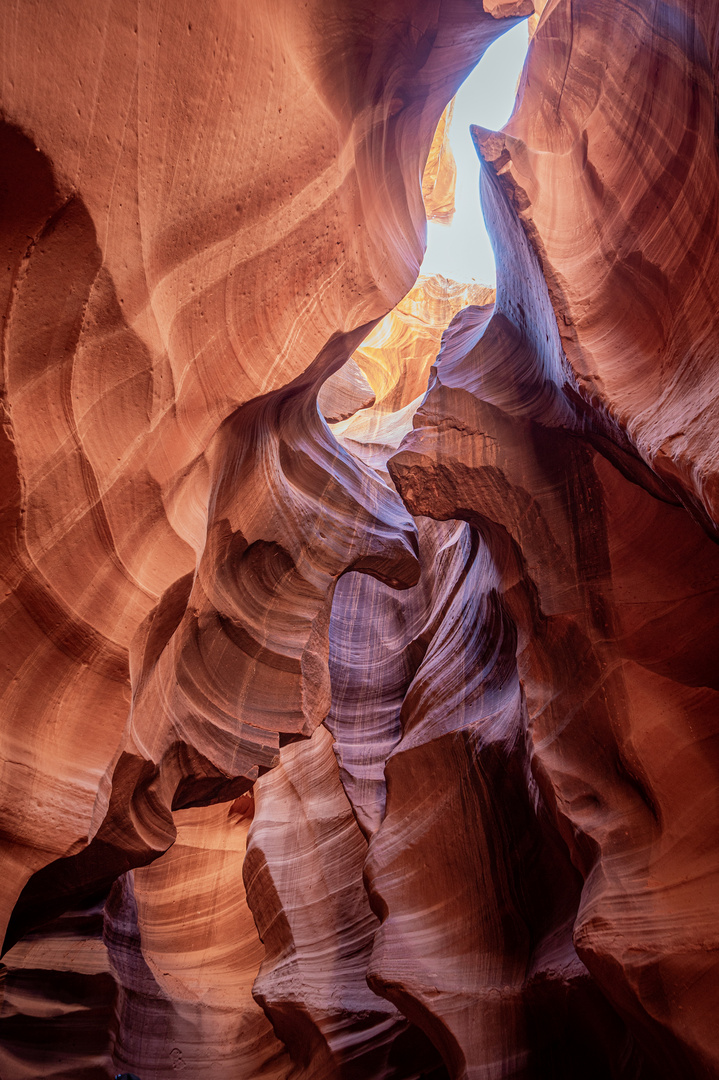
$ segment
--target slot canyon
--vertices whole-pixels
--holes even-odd
[[[719,1044],[719,0],[4,0],[0,6],[0,234],[3,289],[0,485],[0,845],[0,1077],[4,1080],[171,1080],[718,1080]],[[521,23],[530,39],[513,113],[501,130],[471,127],[481,172],[475,215],[485,217],[496,260],[496,286],[421,272],[429,223],[452,220],[456,173],[448,134],[456,92],[492,44]]]

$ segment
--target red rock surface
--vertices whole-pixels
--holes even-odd
[[[169,1077],[187,1069],[191,1075],[211,1078],[251,1077],[266,1080],[283,1080],[292,1071],[288,1054],[252,998],[252,987],[263,952],[246,900],[241,874],[252,809],[252,799],[247,795],[234,803],[176,811],[177,840],[168,852],[150,865],[127,874],[115,884],[107,905],[105,939],[111,966],[119,987],[114,1059],[118,1067],[144,1076]]]
[[[353,564],[408,586],[417,578],[412,525],[397,496],[340,451],[315,414],[314,395],[320,383],[410,286],[419,267],[425,219],[417,177],[445,102],[503,24],[471,4],[362,4],[345,13],[319,1],[311,7],[283,4],[271,17],[257,4],[87,8],[83,5],[11,5],[4,8],[3,165],[5,172],[4,486],[5,663],[3,827],[9,843],[2,886],[6,919],[31,872],[96,840],[119,851],[113,871],[158,855],[173,839],[170,806],[216,795],[225,781],[252,780],[277,759],[278,730],[310,733],[328,707],[327,630],[332,582]]]
[[[2,919],[7,926],[0,1007],[0,1070],[4,1080],[107,1078],[122,1069],[156,1080],[179,1073],[223,1080],[709,1080],[719,1074],[718,624],[716,335],[718,5],[696,1],[554,0],[539,5],[517,109],[503,133],[476,130],[485,211],[498,257],[497,292],[418,276],[427,212],[450,212],[440,116],[486,45],[533,6],[528,0],[242,4],[60,4],[4,5],[0,185],[3,198],[2,599]]]
[[[354,353],[351,362],[329,381],[339,378],[347,367],[356,364],[373,391],[373,403],[357,409],[344,421],[333,426],[333,434],[348,451],[384,475],[386,460],[411,428],[412,418],[425,393],[430,370],[439,350],[443,335],[455,315],[468,305],[485,305],[494,301],[494,290],[483,285],[457,283],[440,275],[428,276],[421,275],[415,285],[385,318],[380,321]]]
[[[719,1067],[716,1014],[719,991],[716,897],[719,893],[716,786],[719,740],[716,653],[719,570],[711,495],[716,444],[713,410],[715,310],[706,292],[716,251],[714,103],[711,63],[718,25],[714,5],[666,5],[653,25],[632,4],[548,4],[530,48],[520,104],[503,134],[475,133],[484,162],[483,193],[498,255],[497,303],[491,318],[462,312],[447,332],[431,390],[414,419],[415,429],[388,466],[412,512],[465,520],[478,530],[495,568],[503,618],[516,636],[515,656],[527,716],[516,737],[527,746],[529,792],[582,879],[568,912],[570,936],[552,938],[551,971],[576,970],[575,951],[604,997],[627,1023],[644,1075],[714,1077]],[[393,980],[392,921],[403,919],[408,899],[393,873],[387,893],[389,946],[378,952],[377,979]],[[451,1029],[471,1072],[492,1057],[469,1028]],[[500,940],[489,951],[505,957],[501,975],[482,974],[500,999],[511,950]],[[499,910],[522,910],[506,901],[503,879],[491,886]],[[419,971],[406,965],[402,986],[415,979],[417,1001],[426,991]],[[483,741],[493,741],[491,710],[483,710]],[[529,947],[538,948],[525,918]],[[497,1041],[510,1029],[502,1020]]]

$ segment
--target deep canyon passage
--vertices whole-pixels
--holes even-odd
[[[3,288],[0,521],[0,907],[5,945],[0,974],[1,1080],[109,1080],[122,1071],[154,1080],[600,1080],[713,1080],[719,1071],[719,0],[5,0],[0,7],[0,233]],[[428,220],[451,217],[453,180],[445,108],[496,38],[528,18],[530,43],[513,114],[501,131],[473,127],[484,212],[497,263],[496,289],[420,274]]]

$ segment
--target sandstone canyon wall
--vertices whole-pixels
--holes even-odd
[[[226,1080],[708,1079],[719,1075],[719,756],[717,386],[719,4],[697,0],[554,0],[538,5],[516,110],[503,132],[473,131],[482,166],[482,200],[497,255],[497,291],[418,276],[427,214],[451,217],[453,175],[444,108],[493,39],[536,9],[529,0],[322,0],[54,3],[11,0],[2,7],[2,522],[1,906],[5,939],[0,1017],[2,1079],[196,1076]]]

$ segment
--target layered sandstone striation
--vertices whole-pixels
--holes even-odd
[[[502,133],[475,131],[479,152],[489,166],[484,175],[509,293],[518,268],[512,230],[519,226],[543,280],[541,304],[550,301],[561,342],[551,340],[543,346],[541,382],[567,428],[589,430],[649,466],[666,487],[710,532],[716,532],[716,381],[714,377],[717,325],[711,285],[717,274],[717,200],[716,105],[718,13],[716,5],[676,1],[662,6],[648,22],[646,13],[622,1],[593,4],[547,3],[520,90],[520,105]],[[562,212],[558,214],[556,193],[561,191]]]
[[[112,971],[118,986],[113,1057],[119,1069],[139,1070],[142,1076],[170,1077],[186,1069],[197,1077],[256,1077],[265,1080],[285,1080],[292,1068],[285,1046],[276,1037],[269,1022],[253,1000],[252,989],[263,951],[245,897],[241,873],[254,803],[251,796],[243,796],[233,803],[176,811],[177,840],[169,851],[149,866],[129,872],[117,881],[106,904],[105,943]]]
[[[2,818],[8,845],[2,886],[5,921],[34,870],[96,847],[69,875],[83,890],[157,857],[173,840],[172,808],[238,794],[277,760],[280,731],[310,734],[330,707],[327,630],[332,588],[339,573],[354,565],[405,587],[417,580],[415,527],[395,493],[339,448],[316,413],[316,390],[414,281],[421,256],[425,217],[418,180],[438,119],[456,87],[509,17],[527,13],[529,2],[483,12],[468,0],[457,5],[363,4],[343,13],[322,1],[305,8],[287,2],[268,15],[258,4],[87,9],[82,5],[11,5],[3,10],[4,327],[3,454],[4,694]],[[33,913],[49,890],[44,883],[25,907]]]
[[[357,409],[344,421],[333,425],[333,433],[343,447],[384,476],[387,458],[411,428],[412,418],[426,391],[430,370],[439,350],[443,335],[455,315],[467,307],[486,307],[494,301],[494,289],[482,285],[457,283],[440,275],[420,276],[415,285],[387,316],[379,322],[354,353],[350,362],[327,382],[342,379],[346,368],[356,364],[374,393],[372,403]]]
[[[534,811],[580,877],[575,891],[564,885],[561,900],[542,887],[553,923],[564,910],[567,929],[543,942],[526,914],[521,929],[544,983],[588,978],[626,1025],[634,1043],[630,1065],[619,1065],[628,1044],[621,1038],[613,1061],[606,1027],[601,1042],[617,1075],[713,1077],[719,1067],[715,1014],[719,991],[715,897],[719,888],[716,793],[719,735],[716,514],[712,496],[716,457],[714,376],[717,317],[707,291],[717,253],[715,114],[717,11],[714,5],[666,5],[652,23],[630,4],[548,3],[531,45],[518,108],[503,133],[474,132],[483,167],[483,200],[498,255],[497,301],[491,316],[461,312],[445,336],[431,387],[390,470],[412,513],[466,521],[477,531],[494,567],[504,633],[493,632],[497,650],[511,631],[525,719],[515,723],[515,740],[526,749],[526,789],[533,794]],[[400,937],[392,951],[392,921],[401,924],[418,901],[375,871],[388,911],[372,977],[426,1002],[425,956],[408,965]],[[471,1075],[497,1058],[510,1021],[496,1024],[496,1043],[484,1048],[469,1025],[458,1032],[450,983],[432,1015],[452,1014],[451,1034]],[[474,954],[504,956],[501,975],[485,968],[478,989],[491,988],[493,1004],[512,993],[506,938]],[[527,1019],[532,1020],[534,964],[518,966]],[[485,707],[480,720],[484,745],[509,732]],[[535,841],[518,877],[524,888],[531,879],[530,858],[551,865]],[[506,904],[504,878],[490,887],[500,910],[521,912],[521,901]],[[507,873],[513,858],[506,850],[497,860]],[[512,1047],[522,1049],[521,1031],[513,1030]],[[518,798],[500,800],[504,815]]]
[[[4,1080],[109,1078],[122,1069],[156,1080],[182,1073],[219,1080],[711,1080],[719,1070],[717,771],[719,751],[716,345],[718,4],[684,0],[641,6],[622,0],[484,1],[233,4],[7,4],[2,12],[2,486],[2,921],[7,924],[0,1008],[0,1067]],[[427,213],[441,220],[452,212],[447,103],[490,41],[535,8],[517,109],[502,133],[476,129],[484,207],[498,258],[497,291],[418,275]]]
[[[345,11],[319,0],[309,6],[213,5],[7,5],[2,12],[3,371],[2,488],[3,659],[2,915],[7,947],[109,892],[106,915],[135,958],[117,984],[123,998],[117,1061],[160,1074],[165,1037],[138,1035],[142,1015],[188,1016],[185,991],[151,987],[129,1023],[157,945],[151,903],[138,893],[142,866],[159,897],[164,889],[160,857],[178,838],[177,814],[240,797],[279,757],[281,738],[311,735],[330,707],[328,626],[334,582],[350,567],[375,575],[394,587],[410,587],[418,577],[416,527],[393,489],[339,446],[316,411],[318,388],[412,284],[420,262],[426,219],[419,180],[441,112],[484,49],[512,19],[529,13],[529,0],[486,10],[467,0],[454,4],[363,3]],[[191,872],[175,900],[190,895],[204,874]],[[199,1069],[198,1050],[176,1048]]]

